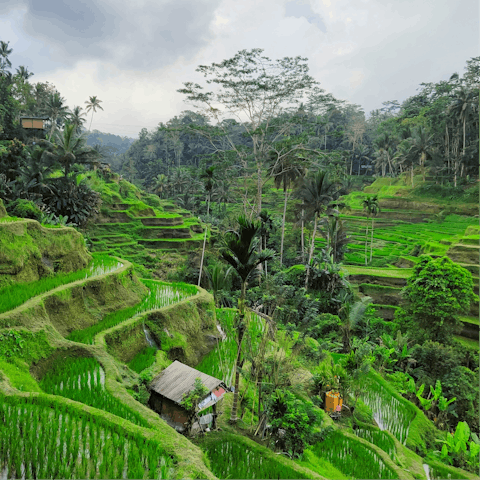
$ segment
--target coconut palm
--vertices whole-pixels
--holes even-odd
[[[453,103],[449,108],[449,112],[458,123],[463,125],[463,137],[462,160],[462,167],[465,163],[466,139],[467,122],[472,118],[475,107],[478,101],[478,90],[476,94],[473,90],[462,87],[455,96]],[[457,172],[455,170],[455,175],[454,182],[456,187],[456,176]]]
[[[0,56],[3,62],[9,67],[13,66],[12,65],[8,57],[12,52],[12,48],[8,48],[9,46],[9,42],[1,41],[0,42]]]
[[[33,73],[28,71],[28,70],[29,69],[24,66],[19,66],[16,70],[18,76],[25,81],[27,81],[30,77],[34,75]]]
[[[343,353],[348,354],[351,350],[351,337],[352,331],[363,317],[368,306],[372,302],[372,298],[367,296],[356,302],[352,306],[350,302],[345,302],[339,313],[341,321],[340,328],[342,335]]]
[[[335,262],[341,262],[343,259],[348,241],[347,232],[343,221],[336,215],[329,215],[323,222],[323,229],[320,231],[326,240],[327,248],[331,248],[331,253]]]
[[[246,310],[245,301],[248,283],[254,275],[258,274],[257,266],[263,262],[271,259],[275,256],[273,250],[265,249],[260,252],[258,250],[259,234],[261,227],[259,222],[253,222],[241,215],[238,219],[239,226],[238,231],[229,231],[224,235],[221,255],[224,261],[231,265],[240,278],[241,282],[241,293],[238,302],[238,315],[235,322],[235,326],[237,334],[237,353],[235,363],[235,389],[230,421],[235,423],[238,419],[237,416],[238,402],[240,369],[241,363],[241,346],[246,328],[245,314]]]
[[[363,203],[363,207],[367,214],[367,222],[365,242],[365,265],[367,265],[368,237],[368,222],[370,215],[372,219],[371,231],[370,254],[370,263],[372,262],[373,252],[373,238],[374,222],[374,218],[380,210],[379,206],[378,195],[371,196],[373,197],[367,196]]]
[[[88,101],[84,101],[87,105],[86,109],[87,113],[91,110],[92,112],[91,122],[90,124],[89,131],[91,131],[91,127],[93,120],[93,115],[97,110],[97,108],[103,110],[103,108],[99,104],[103,101],[99,100],[96,96],[90,96]]]
[[[330,182],[325,171],[318,171],[314,176],[305,178],[303,182],[295,194],[296,197],[302,200],[306,215],[313,218],[314,225],[311,242],[308,260],[305,284],[305,288],[308,288],[309,272],[309,267],[311,263],[313,255],[319,217],[326,212],[331,203],[339,196],[339,188],[338,184]]]
[[[418,159],[421,169],[422,169],[423,181],[425,181],[425,165],[427,158],[431,157],[432,151],[434,147],[434,136],[430,134],[426,129],[420,126],[414,132],[413,143],[411,148],[410,153],[413,157]]]
[[[201,173],[200,178],[204,180],[204,186],[206,193],[207,216],[209,214],[211,197],[214,186],[214,180],[215,166],[210,166]]]
[[[82,107],[78,106],[75,106],[72,111],[71,115],[70,116],[70,123],[74,125],[75,127],[75,133],[79,134],[81,133],[81,129],[86,120],[84,117],[86,116],[86,113],[82,111]]]
[[[54,131],[57,125],[57,122],[65,120],[69,116],[70,112],[68,106],[65,105],[65,98],[61,97],[59,92],[55,91],[54,93],[50,93],[46,102],[44,113],[49,117],[51,124],[50,137],[52,137]]]
[[[54,139],[40,141],[40,145],[46,149],[45,156],[53,162],[60,164],[64,171],[64,177],[68,178],[71,168],[75,163],[80,164],[98,164],[101,157],[99,153],[94,149],[87,146],[85,137],[75,135],[75,125],[71,124],[66,124],[61,135],[58,133]]]
[[[284,156],[279,158],[275,154],[268,173],[274,178],[275,187],[278,189],[283,185],[284,197],[284,205],[282,221],[280,256],[279,261],[282,266],[284,244],[284,240],[287,204],[289,193],[289,189],[296,180],[304,174],[304,169],[302,165],[300,165],[296,157],[292,157]]]

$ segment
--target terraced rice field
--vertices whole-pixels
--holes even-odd
[[[82,412],[70,406],[57,402],[51,397],[2,397],[0,399],[0,477],[5,478],[90,478],[94,479],[109,478],[114,479],[173,478],[175,467],[171,457],[167,456],[160,444],[141,435],[127,432],[121,427],[99,416],[93,416],[87,412]]]

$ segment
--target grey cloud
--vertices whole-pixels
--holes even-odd
[[[326,33],[326,27],[321,17],[313,12],[308,2],[296,0],[293,0],[288,2],[285,6],[286,11],[285,12],[287,17],[289,16],[293,17],[298,18],[304,17],[310,24],[315,25],[323,32]]]
[[[210,24],[220,0],[148,0],[142,3],[123,0],[64,0],[60,2],[52,0],[3,0],[0,9],[0,14],[19,8],[27,9],[23,21],[23,29],[29,36],[42,41],[50,48],[51,60],[71,65],[80,60],[91,59],[105,60],[114,63],[123,69],[135,69],[150,70],[168,65],[181,56],[188,58],[192,56],[211,39]]]

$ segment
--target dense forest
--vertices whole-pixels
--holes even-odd
[[[178,478],[231,478],[473,478],[479,467],[478,237],[479,101],[480,56],[467,61],[464,74],[453,73],[448,80],[420,84],[417,94],[401,102],[392,99],[367,115],[362,108],[328,94],[309,73],[307,58],[269,59],[261,49],[242,50],[229,60],[197,67],[206,83],[187,82],[180,88],[189,109],[133,140],[91,129],[102,100],[92,95],[83,107],[69,107],[53,84],[31,82],[32,73],[22,66],[12,69],[8,42],[0,41],[0,217],[2,253],[0,275],[0,415],[8,429],[0,427],[0,473],[6,468],[10,478]],[[232,389],[226,398],[221,429],[172,446],[172,431],[147,408],[150,382],[176,359],[224,381]],[[37,232],[20,244],[12,225],[32,225],[35,219],[45,231],[80,232],[83,236],[74,259],[51,258]],[[54,454],[36,471],[41,452],[28,434],[9,447],[8,427],[26,425],[31,417],[37,425],[53,423],[54,432],[40,429],[48,449],[56,448],[47,438],[58,433],[69,461],[58,467],[61,455]],[[16,313],[23,303],[90,278],[100,283],[90,289],[85,282],[76,315],[77,296],[65,292],[46,302],[43,315]],[[200,384],[180,403],[188,413],[190,431],[205,392]],[[43,119],[44,129],[22,128],[22,118]],[[344,400],[338,411],[327,411],[331,392]],[[65,308],[73,297],[71,310],[62,310],[72,323],[60,320],[55,308]],[[99,459],[86,454],[95,441],[99,446]],[[115,462],[108,462],[109,449],[116,452]],[[118,293],[96,299],[110,288]],[[200,340],[206,331],[215,343]],[[52,401],[53,414],[41,410]],[[185,460],[191,454],[197,459],[190,466]],[[80,412],[77,402],[90,406]],[[47,248],[59,249],[59,240]]]

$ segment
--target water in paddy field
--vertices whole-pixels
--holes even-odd
[[[423,464],[423,466],[427,479],[427,480],[431,480],[430,473],[429,465],[427,464]]]

